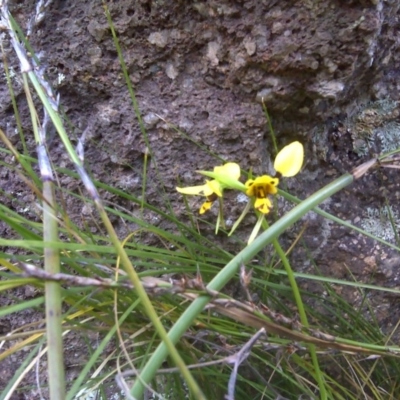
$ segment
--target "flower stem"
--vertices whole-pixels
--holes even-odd
[[[299,313],[301,323],[305,328],[309,327],[308,321],[304,306],[298,286],[292,269],[289,261],[278,240],[273,238],[272,243],[284,267],[288,277]],[[308,344],[314,368],[316,381],[317,380],[320,391],[320,398],[323,400],[327,399],[327,396],[324,379],[320,369],[315,347],[313,344]],[[269,228],[268,223],[264,218],[263,227],[266,231]]]

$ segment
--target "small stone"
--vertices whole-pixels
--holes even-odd
[[[87,28],[89,32],[94,38],[97,42],[101,42],[107,32],[109,28],[108,25],[103,25],[98,22],[94,20],[91,20],[88,25]]]
[[[91,64],[94,65],[98,63],[101,59],[102,55],[102,51],[100,47],[98,46],[95,46],[88,48],[87,53],[89,55]]]
[[[166,74],[170,79],[175,80],[178,75],[178,72],[175,67],[172,63],[167,63],[166,68],[165,70]]]
[[[308,114],[310,110],[309,107],[303,107],[299,109],[299,112],[303,114]]]
[[[376,267],[376,260],[375,256],[368,256],[364,258],[364,261],[370,268],[375,267]]]
[[[216,66],[219,64],[219,60],[217,56],[217,54],[220,48],[220,44],[217,42],[213,41],[208,43],[207,52],[207,57],[211,62],[212,65]]]
[[[160,119],[155,113],[151,112],[150,112],[143,117],[143,121],[146,128],[147,129],[153,128],[157,123]]]
[[[344,90],[345,85],[341,82],[332,80],[333,81],[321,81],[314,84],[309,87],[309,90],[316,93],[322,97],[328,99],[336,99],[340,93]]]
[[[161,48],[163,48],[167,45],[168,41],[169,35],[168,31],[157,31],[159,32],[154,32],[149,35],[148,40],[150,43],[155,45]]]
[[[260,103],[266,102],[273,99],[274,97],[273,92],[271,88],[264,88],[257,93],[256,97],[256,101]]]
[[[271,31],[274,34],[279,34],[283,32],[284,28],[283,24],[280,22],[276,22],[274,23],[273,23]]]
[[[256,43],[249,38],[246,38],[243,42],[243,44],[246,50],[248,55],[251,56],[255,54],[256,50]]]
[[[247,203],[249,200],[248,196],[247,196],[243,193],[241,193],[237,195],[236,199],[237,203]]]
[[[81,210],[81,214],[87,216],[92,214],[93,213],[93,209],[91,205],[87,204],[85,204],[82,208]]]
[[[191,130],[193,128],[194,124],[188,118],[182,117],[178,125],[180,129],[187,132]]]

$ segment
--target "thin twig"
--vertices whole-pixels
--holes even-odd
[[[205,308],[214,310],[245,325],[260,329],[265,328],[267,332],[273,333],[296,342],[313,343],[321,349],[333,349],[346,352],[377,354],[383,355],[389,353],[400,357],[400,349],[396,347],[373,346],[369,348],[353,343],[340,342],[339,338],[315,329],[304,327],[296,318],[291,318],[274,311],[262,304],[244,303],[212,291],[213,297]],[[203,294],[210,295],[207,291],[203,291],[204,283],[197,277],[193,279],[188,279],[184,277],[180,280],[164,279],[153,277],[143,277],[140,282],[148,294],[154,296],[166,294],[176,294],[188,300],[193,301]],[[104,278],[87,278],[64,274],[49,275],[40,268],[29,264],[18,262],[19,266],[28,277],[33,277],[44,280],[56,280],[70,285],[85,286],[93,286],[116,289],[120,288],[135,289],[131,282],[120,282]]]
[[[261,328],[242,348],[241,350],[232,356],[228,357],[228,362],[235,364],[231,374],[228,385],[228,393],[225,397],[226,400],[234,400],[235,387],[237,376],[239,366],[247,359],[250,354],[251,349],[260,336],[266,334],[265,328]]]

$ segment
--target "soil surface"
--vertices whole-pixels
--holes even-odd
[[[184,186],[203,183],[203,178],[195,170],[211,170],[216,164],[214,154],[227,161],[234,161],[256,174],[272,172],[272,142],[262,105],[266,105],[280,148],[293,140],[300,140],[306,148],[306,165],[300,176],[286,181],[289,192],[302,199],[377,153],[400,147],[400,123],[398,111],[400,72],[399,2],[374,0],[265,1],[165,1],[127,0],[109,1],[108,5],[133,85],[151,148],[147,148],[129,96],[104,10],[98,0],[55,0],[44,10],[44,17],[30,35],[30,42],[46,66],[49,78],[61,97],[61,103],[72,124],[71,137],[87,129],[85,161],[94,178],[141,197],[144,156],[149,150],[152,162],[149,167],[147,201],[164,210],[159,192],[156,164],[176,213],[186,219],[183,198],[174,189],[179,181]],[[282,238],[283,245],[290,244],[305,224],[304,247],[297,247],[292,256],[297,271],[312,271],[314,264],[327,276],[343,279],[351,279],[393,287],[399,286],[399,255],[390,248],[311,213]],[[397,242],[384,206],[389,202],[396,227],[400,227],[400,179],[398,170],[381,169],[369,174],[325,203],[321,208],[392,243]],[[0,166],[0,185],[9,196],[0,196],[0,201],[17,211],[35,201],[31,191],[14,175]],[[15,145],[20,146],[9,92],[3,75],[0,88],[0,126]],[[398,300],[374,293],[372,300],[383,330],[389,332],[399,319]],[[15,1],[9,7],[24,30],[35,11],[35,2]],[[0,322],[4,332],[42,316],[28,313]],[[18,367],[18,360],[6,359],[0,365],[0,389]],[[59,142],[55,139],[51,144],[52,157],[59,165],[73,168]],[[6,32],[1,32],[10,68],[19,71],[19,65],[8,42]],[[70,198],[67,204],[70,217],[82,218],[85,214],[82,204]],[[17,79],[13,83],[20,110],[27,110],[21,83]],[[355,303],[360,300],[352,288],[341,287],[342,294]],[[226,211],[228,220],[236,220],[243,208],[238,205]],[[249,217],[242,226],[243,239],[247,238],[255,220]],[[59,184],[77,191],[79,184],[66,177]],[[118,233],[125,238],[131,227],[116,222]],[[30,118],[28,112],[21,114],[24,128],[29,132]],[[37,391],[21,393],[21,399],[37,399]],[[213,228],[200,224],[203,234],[213,238]],[[200,199],[192,198],[188,200],[196,214]],[[279,213],[284,213],[290,204],[280,200]],[[6,238],[10,233],[7,227],[0,224],[0,234]],[[74,350],[66,360],[73,365],[78,350]],[[29,147],[35,155],[33,136],[27,135]],[[215,221],[215,209],[204,217],[211,222]],[[305,282],[310,291],[323,289]],[[122,204],[134,212],[137,205]],[[26,298],[30,293],[16,293]],[[152,222],[166,226],[165,221]],[[26,218],[37,217],[27,212]]]

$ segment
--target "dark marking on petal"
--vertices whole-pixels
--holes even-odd
[[[218,195],[215,193],[210,194],[212,195],[206,196],[208,202],[214,202],[216,199],[217,201]]]
[[[264,188],[262,187],[257,187],[256,190],[256,197],[261,199],[266,197],[265,195]]]

